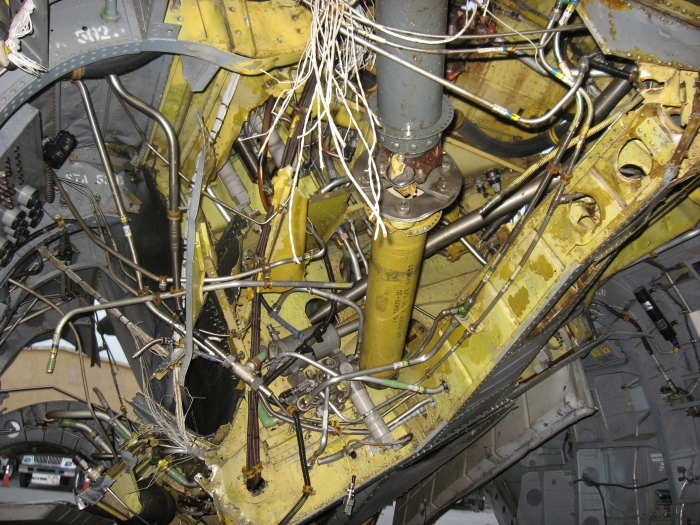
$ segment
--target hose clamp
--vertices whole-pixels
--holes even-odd
[[[179,209],[175,211],[168,209],[167,212],[167,216],[169,220],[174,221],[179,221],[181,217],[181,212]]]
[[[312,495],[314,491],[313,490],[312,486],[306,485],[304,485],[302,491],[305,494]]]

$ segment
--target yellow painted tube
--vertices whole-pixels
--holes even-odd
[[[360,369],[367,369],[400,361],[403,356],[404,347],[414,303],[427,233],[440,220],[441,212],[437,212],[428,218],[418,222],[402,222],[385,220],[387,235],[372,242],[367,293],[365,307],[365,325],[360,357]],[[393,372],[387,372],[378,376],[389,377]]]

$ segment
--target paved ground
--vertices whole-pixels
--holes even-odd
[[[450,510],[437,521],[437,525],[499,525],[492,511],[488,510],[478,513],[470,511],[460,510]],[[391,506],[384,509],[378,521],[377,525],[391,525],[394,511]]]
[[[10,487],[0,487],[0,502],[25,502],[68,501],[75,504],[75,499],[73,493],[66,489],[57,489],[32,485],[27,488],[20,488],[18,479],[16,475],[10,482]],[[498,525],[496,518],[490,510],[478,513],[460,510],[450,510],[438,521],[436,525]],[[377,525],[392,525],[393,507],[389,506],[383,511]]]
[[[75,498],[72,492],[67,489],[56,489],[47,487],[43,487],[31,484],[29,488],[21,488],[19,485],[19,479],[16,474],[10,481],[10,487],[4,487],[0,486],[0,502],[39,502],[54,501],[65,500],[75,504]]]

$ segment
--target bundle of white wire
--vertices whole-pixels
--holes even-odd
[[[273,112],[275,116],[271,129],[275,128],[279,120],[287,111],[304,85],[314,76],[316,80],[311,109],[297,125],[303,126],[299,138],[299,152],[315,135],[321,148],[324,131],[329,133],[336,151],[342,152],[345,146],[346,132],[337,125],[332,117],[341,104],[349,115],[352,128],[358,131],[361,144],[368,152],[368,164],[364,168],[369,182],[368,187],[360,187],[343,155],[337,155],[344,176],[348,176],[369,209],[370,218],[378,223],[373,236],[386,235],[386,227],[380,215],[379,207],[381,183],[373,154],[376,141],[376,127],[381,125],[372,111],[359,81],[359,72],[373,62],[374,56],[354,40],[353,34],[370,34],[374,29],[410,42],[432,45],[449,43],[463,35],[471,24],[479,9],[474,8],[463,29],[457,34],[450,36],[421,35],[411,34],[383,26],[372,19],[371,14],[342,0],[302,0],[312,13],[311,36],[299,64],[295,78],[279,99]],[[370,133],[364,135],[355,118],[358,108],[366,115],[370,126]],[[302,160],[302,154],[298,154],[294,165],[293,188],[298,184]],[[285,205],[291,215],[293,208],[294,192],[292,191]],[[488,0],[477,3],[480,9],[487,10]],[[290,237],[294,221],[290,218],[288,224]],[[323,155],[319,155],[318,160],[323,169],[324,162]],[[340,34],[340,28],[344,28],[349,36],[345,37]],[[294,259],[299,263],[294,249],[292,245]],[[264,140],[265,145],[269,139],[269,134]]]
[[[31,15],[36,8],[34,0],[25,0],[21,8],[13,18],[10,27],[5,45],[10,51],[7,58],[19,68],[28,73],[37,77],[46,70],[42,65],[24,55],[20,51],[21,47],[20,40],[34,31]]]

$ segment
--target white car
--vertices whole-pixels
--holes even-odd
[[[20,478],[19,479],[21,487],[28,487],[31,482],[37,485],[52,486],[66,485],[73,489],[79,488],[79,479],[77,467],[71,458],[65,456],[49,454],[25,454],[20,456],[18,470]]]

